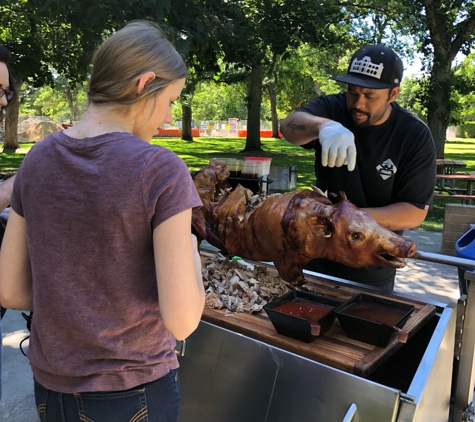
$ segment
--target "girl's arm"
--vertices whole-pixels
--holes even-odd
[[[32,277],[29,252],[27,242],[25,219],[11,209],[0,253],[0,302],[3,307],[7,308],[33,311]]]
[[[201,262],[197,246],[196,237],[191,234],[191,208],[166,220],[154,229],[153,238],[160,310],[166,327],[177,340],[182,340],[189,336],[197,327],[200,321],[204,306],[205,294],[201,271]]]
[[[14,175],[6,180],[0,184],[0,212],[4,210],[6,206],[10,203],[11,193],[12,195],[13,186],[16,175]]]

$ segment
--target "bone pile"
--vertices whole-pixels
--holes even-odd
[[[276,298],[286,293],[290,290],[284,281],[279,277],[271,274],[267,271],[267,267],[260,265],[254,265],[252,269],[236,261],[231,260],[219,254],[215,257],[209,258],[202,262],[202,271],[203,279],[206,291],[206,296],[205,307],[213,309],[221,309],[226,308],[228,313],[248,312],[252,313],[261,311],[264,306]]]

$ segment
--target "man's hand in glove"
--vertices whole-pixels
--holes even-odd
[[[334,167],[340,167],[343,165],[347,165],[349,171],[353,171],[356,164],[356,150],[353,133],[337,122],[331,121],[322,125],[319,132],[319,140],[322,147],[322,153],[321,160],[323,166]]]

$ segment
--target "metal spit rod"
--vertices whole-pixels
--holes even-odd
[[[437,263],[470,269],[475,269],[475,260],[445,255],[427,252],[417,251],[415,255],[412,258],[412,259],[428,261]]]

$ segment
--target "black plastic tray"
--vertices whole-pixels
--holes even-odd
[[[349,300],[335,309],[335,313],[345,333],[349,338],[371,344],[380,347],[386,347],[392,335],[397,332],[392,326],[377,321],[377,314],[374,319],[367,317],[364,318],[348,314],[348,308],[357,305],[364,305],[364,303],[374,304],[382,309],[387,308],[388,313],[393,312],[395,320],[392,325],[400,328],[404,325],[414,310],[414,306],[393,300],[360,293],[354,296]]]
[[[264,309],[278,333],[290,337],[309,343],[325,333],[331,326],[335,318],[334,309],[343,303],[342,301],[320,295],[294,290],[276,299],[272,302],[264,306]],[[307,319],[281,312],[273,309],[280,304],[296,298],[304,299],[313,302],[331,306],[332,308],[329,312],[316,320],[320,327],[320,331],[318,335],[312,335],[311,325]]]

